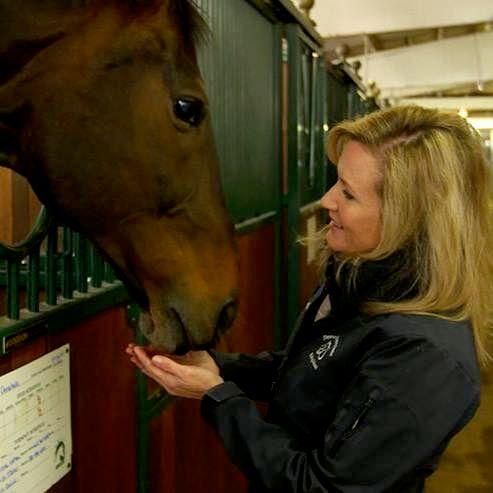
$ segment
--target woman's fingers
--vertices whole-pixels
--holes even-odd
[[[134,356],[137,364],[144,373],[164,387],[170,394],[176,384],[176,377],[172,371],[168,371],[168,367],[164,364],[161,366],[156,365],[149,357],[144,349],[138,346],[134,347]],[[177,366],[180,366],[178,365],[167,358],[162,357]],[[176,367],[172,369],[176,371]]]
[[[183,364],[176,362],[172,359],[162,355],[156,355],[158,356],[153,356],[151,361],[154,365],[163,370],[177,376],[181,375],[185,371],[186,373],[187,366]]]
[[[208,365],[203,365],[203,356],[198,352],[195,354],[191,353],[187,356],[180,357],[159,355],[149,355],[146,348],[134,345],[129,345],[126,351],[129,355],[131,360],[142,372],[162,386],[170,394],[176,396],[194,398],[200,399],[209,389],[223,381],[215,367],[209,370]],[[195,362],[199,363],[199,366],[194,365]]]

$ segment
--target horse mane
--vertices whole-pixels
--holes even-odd
[[[170,14],[174,16],[178,23],[184,36],[190,37],[195,43],[203,40],[208,36],[209,30],[198,5],[195,0],[167,0]],[[128,7],[129,11],[135,14],[161,4],[164,0],[116,0],[114,4],[118,4]],[[69,7],[84,6],[89,6],[97,4],[107,4],[109,0],[62,0],[65,6]]]
[[[171,0],[170,4],[170,8],[174,10],[176,17],[180,22],[182,31],[185,35],[190,35],[195,44],[202,41],[210,34],[209,28],[203,16],[194,0]]]

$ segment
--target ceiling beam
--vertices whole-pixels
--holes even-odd
[[[450,0],[415,0],[411,2],[407,0],[317,0],[310,14],[317,24],[317,29],[323,37],[349,35],[367,33],[377,33],[456,25],[470,24],[489,21],[493,20],[493,8],[491,0],[470,0],[466,2],[453,2],[452,6]]]
[[[420,98],[405,98],[397,100],[395,103],[399,105],[414,104],[425,107],[459,111],[462,108],[468,111],[489,110],[493,110],[493,97],[464,97]]]
[[[430,87],[450,87],[454,85],[489,80],[493,80],[493,31],[462,36],[390,50],[379,51],[375,53],[347,59],[350,64],[358,60],[362,63],[360,73],[366,82],[373,79],[386,97],[402,97],[399,91],[411,89],[426,92]]]

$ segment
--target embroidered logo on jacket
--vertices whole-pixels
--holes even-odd
[[[323,335],[324,343],[317,349],[309,354],[310,362],[314,369],[317,370],[319,369],[318,363],[322,360],[327,356],[332,357],[338,345],[339,341],[339,336],[329,335]]]

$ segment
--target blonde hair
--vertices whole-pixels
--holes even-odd
[[[472,325],[479,357],[484,362],[489,358],[484,339],[492,326],[493,314],[493,234],[491,200],[492,181],[481,138],[477,132],[459,115],[413,106],[402,106],[376,112],[359,119],[340,123],[330,131],[327,144],[328,156],[333,163],[337,163],[344,147],[348,141],[356,141],[367,147],[380,163],[382,179],[377,188],[382,201],[382,232],[380,242],[374,250],[346,260],[352,264],[355,273],[363,261],[382,259],[399,250],[404,251],[417,289],[413,297],[393,302],[367,302],[363,308],[366,313],[375,314],[398,312],[429,314],[452,320],[468,320]]]

